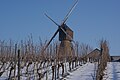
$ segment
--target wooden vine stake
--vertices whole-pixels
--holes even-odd
[[[18,50],[18,80],[20,80],[20,50]]]

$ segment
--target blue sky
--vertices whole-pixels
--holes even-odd
[[[60,24],[66,14],[67,13],[74,2],[76,0],[18,0],[0,0],[0,40],[7,40],[11,39],[17,41],[28,38],[26,37],[32,33],[33,37],[36,42],[38,41],[39,36],[44,40],[51,38],[52,34],[53,35],[57,28],[57,26],[48,19],[45,17],[44,13],[46,13],[52,17],[56,22]],[[109,41],[110,50],[110,54],[113,55],[120,55],[120,36],[119,38],[120,30],[120,0],[79,0],[78,4],[67,21],[67,25],[74,31],[74,39],[75,41],[79,41],[81,43],[85,43],[90,45],[94,48],[99,47],[99,41],[103,38]],[[57,37],[53,40],[58,40],[58,35]]]

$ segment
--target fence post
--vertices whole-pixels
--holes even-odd
[[[14,72],[14,79],[16,79],[16,66],[17,62],[16,59],[17,61],[16,57],[17,45],[16,43],[15,46],[15,50],[14,61],[15,61],[14,64],[14,69],[15,67]]]
[[[57,58],[56,56],[55,59],[55,80],[57,79]],[[58,53],[57,49],[58,47],[56,43],[56,54],[55,55],[57,56],[57,51]]]
[[[20,50],[18,50],[18,80],[20,80]]]

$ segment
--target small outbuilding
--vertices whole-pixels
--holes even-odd
[[[120,56],[111,56],[111,61],[114,62],[120,62]]]
[[[95,62],[99,60],[100,56],[100,50],[96,48],[97,49],[95,49],[87,55],[87,60],[90,62]]]

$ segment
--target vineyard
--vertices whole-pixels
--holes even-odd
[[[46,0],[7,0],[9,1],[4,0],[0,0],[0,40],[0,80],[120,80],[120,54],[119,56],[120,51],[118,42],[120,41],[120,38],[118,34],[120,34],[120,9],[119,11],[120,5],[120,0],[86,0],[88,1],[82,0],[52,0],[54,1]]]
[[[108,61],[110,61],[108,45],[107,47],[107,41],[102,40],[100,44],[101,52],[98,59],[95,62],[94,55],[92,61],[94,63],[90,63],[87,56],[92,50],[92,49],[89,45],[83,44],[79,44],[77,41],[76,44],[73,48],[75,48],[71,51],[72,55],[63,55],[66,53],[59,53],[60,49],[59,46],[60,46],[58,42],[54,42],[43,52],[44,47],[46,43],[47,42],[42,42],[42,39],[38,44],[34,45],[33,41],[31,36],[27,41],[22,41],[18,44],[14,44],[14,43],[11,39],[9,42],[1,41],[0,42],[0,80],[21,80],[42,80],[40,79],[49,80],[64,79],[72,74],[72,72],[73,72],[83,68],[82,67],[89,64],[93,65],[93,72],[88,75],[93,79],[91,80],[101,80],[104,74],[103,71],[104,71]],[[87,73],[83,73],[84,76]],[[83,72],[78,72],[81,73]]]

